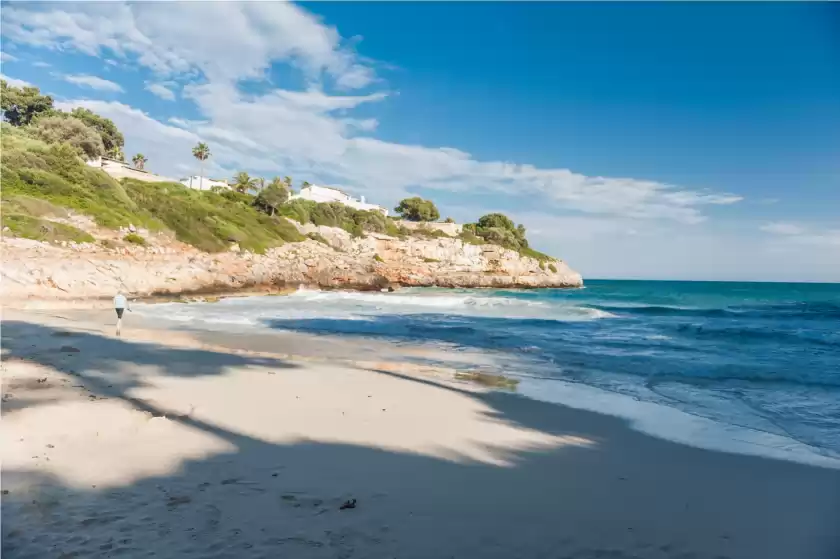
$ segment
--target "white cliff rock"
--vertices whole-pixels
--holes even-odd
[[[316,233],[330,245],[312,239],[271,249],[262,255],[236,250],[218,253],[204,253],[164,236],[150,240],[149,248],[130,245],[106,247],[99,244],[81,243],[68,248],[5,236],[0,243],[3,255],[2,280],[2,302],[7,303],[36,299],[64,300],[112,297],[118,288],[138,296],[206,290],[229,291],[250,287],[310,285],[328,288],[374,289],[392,286],[489,287],[576,287],[582,285],[582,277],[560,260],[544,264],[495,245],[476,246],[450,237],[398,239],[381,234],[369,234],[358,239],[339,228],[295,225],[304,233]]]

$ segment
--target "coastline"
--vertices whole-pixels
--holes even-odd
[[[4,441],[4,551],[47,552],[50,545],[87,555],[107,548],[135,555],[141,550],[200,557],[222,554],[251,557],[283,552],[297,557],[350,556],[379,557],[518,556],[635,557],[834,558],[840,546],[834,526],[840,517],[840,472],[761,457],[710,451],[670,442],[635,431],[624,420],[452,380],[447,371],[417,364],[412,358],[427,349],[341,341],[339,337],[274,334],[268,339],[170,329],[131,316],[124,339],[112,338],[113,317],[106,311],[24,312],[4,311],[4,389]],[[358,508],[340,511],[341,503],[357,498]],[[76,522],[82,522],[84,538],[74,538]],[[316,355],[326,344],[332,355]]]

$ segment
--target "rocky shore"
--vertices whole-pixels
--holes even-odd
[[[289,243],[260,255],[240,250],[235,244],[225,253],[206,253],[174,240],[171,236],[140,231],[148,245],[140,246],[121,241],[123,232],[103,230],[80,222],[77,216],[74,226],[83,225],[98,241],[93,243],[54,245],[26,239],[4,237],[0,243],[2,250],[2,302],[7,305],[27,304],[39,301],[63,302],[111,297],[119,289],[136,297],[197,292],[232,292],[250,288],[273,289],[300,286],[372,290],[409,286],[519,288],[576,287],[583,285],[581,276],[561,261],[543,263],[495,245],[473,245],[451,237],[408,237],[400,239],[377,233],[355,238],[340,228],[295,224],[301,232],[314,237],[302,242]]]

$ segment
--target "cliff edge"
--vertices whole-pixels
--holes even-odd
[[[457,238],[445,237],[427,238],[409,237],[401,239],[374,232],[357,238],[340,228],[291,223],[310,238],[267,250],[263,255],[242,251],[235,245],[228,252],[206,253],[173,239],[171,235],[140,232],[147,242],[144,247],[122,241],[121,232],[98,228],[81,216],[75,216],[73,224],[88,231],[97,242],[52,244],[28,239],[5,237],[0,242],[3,256],[2,277],[2,299],[5,304],[25,303],[29,300],[60,301],[111,297],[118,289],[139,296],[201,292],[228,292],[250,287],[275,287],[308,286],[324,288],[377,289],[406,286],[525,288],[578,287],[582,285],[582,277],[561,261],[541,262],[500,246],[471,244]]]

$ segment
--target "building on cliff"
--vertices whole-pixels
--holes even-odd
[[[146,170],[133,168],[129,163],[102,156],[85,162],[88,166],[101,169],[115,179],[130,178],[146,182],[176,182],[174,179],[152,173]]]
[[[387,216],[388,210],[378,205],[367,203],[364,197],[357,200],[338,188],[312,185],[301,188],[299,194],[292,195],[289,199],[303,199],[321,203],[338,202],[358,210],[368,210],[380,212]]]
[[[189,188],[200,190],[209,190],[215,187],[220,187],[228,189],[230,188],[227,180],[220,180],[208,178],[197,175],[194,175],[180,180],[179,182]]]

